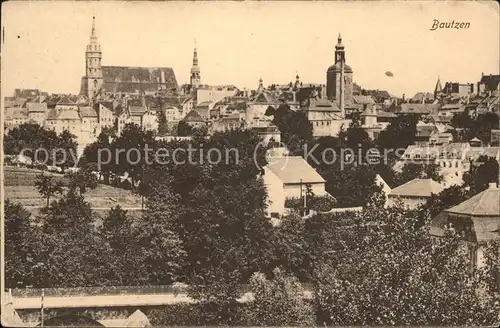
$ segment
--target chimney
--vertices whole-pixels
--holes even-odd
[[[165,72],[163,71],[161,71],[161,83],[163,84],[167,83],[165,81]]]

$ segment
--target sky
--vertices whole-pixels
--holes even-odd
[[[442,82],[477,82],[482,74],[499,74],[500,23],[498,6],[494,1],[482,2],[455,1],[451,2],[412,1],[390,2],[202,2],[30,2],[3,2],[2,19],[3,37],[2,44],[2,95],[11,95],[15,88],[37,88],[50,93],[79,93],[80,80],[85,70],[85,48],[89,41],[91,31],[92,15],[96,17],[97,35],[103,51],[102,65],[120,66],[173,67],[179,84],[188,83],[195,39],[197,45],[202,84],[232,84],[242,88],[256,88],[261,77],[266,85],[287,83],[294,80],[297,73],[303,83],[326,83],[326,70],[333,62],[337,35],[341,32],[346,51],[346,63],[352,67],[354,82],[367,89],[389,90],[390,94],[411,96],[420,91],[432,92],[439,75]],[[469,29],[446,29],[430,30],[435,19],[441,22],[469,22]],[[393,77],[385,76],[386,71],[393,72]]]

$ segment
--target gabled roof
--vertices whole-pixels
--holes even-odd
[[[500,190],[495,183],[491,183],[489,188],[485,190],[465,201],[445,211],[448,213],[472,216],[492,216],[500,218]]]
[[[273,159],[273,163],[269,163],[266,167],[276,175],[283,183],[290,184],[298,184],[302,182],[303,184],[312,183],[324,183],[325,181],[302,157],[298,156],[289,156],[281,158]]]
[[[310,98],[309,101],[309,107],[305,110],[312,111],[323,111],[339,112],[341,111],[335,103],[323,98]]]
[[[389,196],[414,197],[429,197],[433,194],[439,194],[445,187],[431,179],[419,179],[417,178],[395,188],[389,193]]]
[[[68,96],[63,96],[58,100],[57,105],[75,105],[75,102],[71,100]]]
[[[192,109],[182,120],[182,121],[187,122],[203,122],[205,121],[197,111],[193,110]]]
[[[60,111],[57,117],[58,120],[80,120],[80,117],[77,110],[71,109],[65,109]]]
[[[402,103],[400,113],[411,114],[431,114],[436,113],[439,108],[442,105],[438,104],[420,104],[406,103]]]
[[[145,314],[139,310],[136,310],[135,312],[126,319],[125,324],[126,327],[149,327],[152,325],[151,324],[149,320]]]
[[[132,116],[143,116],[147,111],[148,110],[144,107],[140,106],[135,106],[131,105],[130,107],[129,105],[129,114]]]
[[[488,85],[487,86],[489,90],[493,90],[497,89],[498,85],[500,82],[500,75],[483,75],[480,82],[486,85]]]
[[[26,106],[28,113],[37,112],[46,112],[47,108],[47,104],[45,103],[34,103],[28,102],[30,103],[26,103]]]
[[[79,108],[80,112],[80,116],[83,117],[96,117],[98,116],[96,110],[88,106],[83,106]]]
[[[375,102],[371,95],[367,95],[369,96],[361,95],[357,95],[353,96],[353,99],[356,104],[375,104]]]
[[[203,102],[197,105],[196,107],[200,108],[203,107],[208,107],[214,102],[210,101],[206,101],[204,102]]]
[[[6,108],[5,111],[5,119],[27,119],[28,117],[26,109],[14,107],[15,108]]]
[[[259,92],[255,97],[252,102],[258,104],[264,104],[275,105],[279,104],[279,101],[273,96],[268,92]]]

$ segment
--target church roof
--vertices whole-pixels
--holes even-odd
[[[340,72],[341,70],[341,64],[342,63],[338,62],[335,64],[330,66],[327,71],[329,72],[331,71],[336,72]],[[348,65],[344,63],[344,72],[347,73],[351,73],[353,72],[352,68]]]
[[[103,82],[103,86],[102,88],[104,92],[124,92],[131,93],[145,91],[157,91],[159,87],[169,89],[173,89],[178,87],[177,81],[173,69],[170,67],[136,67],[114,66],[102,66]],[[164,81],[162,84],[162,74],[164,77]]]

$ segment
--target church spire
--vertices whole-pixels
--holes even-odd
[[[338,44],[341,44],[342,43],[342,39],[341,34],[339,31],[338,40]]]
[[[434,93],[434,98],[436,99],[442,92],[442,86],[440,81],[440,77],[438,74],[438,77],[435,88]]]
[[[93,16],[92,25],[91,39],[92,38],[97,38],[95,30],[95,16]]]
[[[193,86],[197,87],[201,84],[200,69],[198,63],[198,55],[197,51],[196,40],[194,42],[193,60],[193,64],[191,69],[191,73],[190,84]]]

